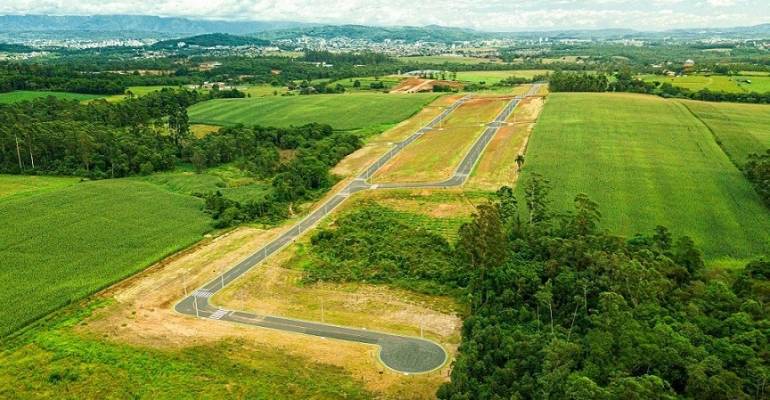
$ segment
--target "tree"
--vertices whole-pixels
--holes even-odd
[[[522,154],[518,154],[515,159],[514,161],[516,162],[517,166],[517,171],[520,172],[524,163],[524,157]]]

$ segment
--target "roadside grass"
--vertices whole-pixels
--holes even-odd
[[[653,96],[622,94],[552,94],[531,137],[520,182],[526,182],[534,171],[550,181],[552,188],[551,198],[556,210],[572,210],[572,199],[579,193],[585,193],[598,204],[602,213],[602,226],[615,233],[629,236],[639,233],[651,234],[656,225],[666,225],[675,236],[690,235],[710,262],[720,260],[747,260],[770,251],[770,214],[761,204],[751,185],[721,150],[708,130],[679,101],[669,101]],[[514,192],[519,199],[524,199],[524,184],[519,183]]]
[[[766,105],[727,103],[716,103],[692,101],[682,101],[682,104],[707,126],[715,136],[724,150],[735,164],[742,167],[751,153],[761,154],[770,148],[770,106]]]
[[[372,138],[372,141],[381,142],[393,142],[402,141],[417,131],[422,127],[437,117],[447,108],[463,97],[463,95],[451,95],[440,97],[425,107],[409,119],[403,121],[389,130],[385,131],[382,135]]]
[[[511,70],[507,71],[475,71],[457,72],[457,79],[461,81],[471,82],[475,83],[486,82],[486,84],[492,84],[500,82],[503,79],[515,76],[530,79],[537,75],[544,75],[548,73],[552,73],[554,71],[546,70]]]
[[[437,98],[438,94],[407,94],[403,95],[359,93],[353,94],[319,95],[241,99],[219,99],[199,103],[189,108],[190,123],[214,125],[230,125],[240,123],[247,125],[256,125],[282,127],[299,126],[313,122],[330,125],[336,130],[350,130],[397,123],[415,114],[427,104]]]
[[[642,75],[641,77],[644,81],[651,82],[671,83],[672,85],[696,91],[707,89],[713,91],[720,91],[736,93],[742,93],[757,92],[762,93],[770,91],[770,77],[759,75],[736,75],[731,77],[720,75],[690,75],[679,77],[668,77],[657,75]],[[746,82],[748,79],[751,83]]]
[[[105,340],[104,336],[78,331],[72,327],[85,324],[93,309],[103,308],[109,301],[102,301],[69,307],[58,313],[36,329],[28,329],[15,337],[2,343],[3,351],[0,355],[0,397],[8,399],[21,398],[143,398],[166,399],[195,398],[269,398],[273,399],[310,398],[343,398],[371,399],[373,394],[362,388],[362,384],[347,371],[339,367],[316,362],[307,357],[288,355],[274,347],[237,338],[176,348],[162,349],[125,344],[118,341]]]
[[[478,98],[467,101],[459,107],[436,129],[428,132],[398,154],[372,177],[372,182],[378,183],[432,182],[450,178],[460,162],[474,142],[487,127],[478,125],[491,121],[502,110],[509,100],[492,98]]]
[[[83,101],[91,100],[99,98],[103,98],[106,96],[98,95],[85,94],[62,92],[36,91],[12,91],[14,92],[0,93],[0,104],[9,104],[24,101],[30,101],[37,98],[44,98],[49,96],[53,96],[60,99]]]
[[[0,213],[3,217],[4,228],[0,240],[3,256],[0,260],[0,281],[5,283],[0,299],[6,305],[0,313],[0,336],[5,335],[34,320],[68,303],[76,301],[141,270],[162,258],[189,246],[202,238],[203,234],[210,230],[209,219],[201,212],[203,201],[193,197],[177,195],[145,183],[118,179],[66,185],[33,195],[17,197],[0,202]]]
[[[49,191],[53,191],[61,189],[77,184],[80,178],[36,176],[22,175],[0,175],[0,202],[21,197],[27,197]]]

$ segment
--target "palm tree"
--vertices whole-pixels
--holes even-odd
[[[516,156],[515,161],[518,167],[518,172],[520,172],[523,164],[524,162],[524,156],[521,154],[520,154]]]

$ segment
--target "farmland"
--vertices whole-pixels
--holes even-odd
[[[681,103],[648,96],[608,94],[558,94],[551,96],[533,133],[528,149],[521,182],[536,172],[552,182],[552,197],[558,209],[570,209],[570,199],[582,192],[598,203],[603,216],[603,226],[619,234],[632,235],[638,232],[649,233],[658,224],[670,227],[675,235],[690,235],[709,260],[730,259],[744,260],[770,251],[770,214],[763,208],[750,184],[721,150],[708,130]],[[524,194],[521,183],[515,190],[520,199]]]
[[[439,127],[425,134],[393,159],[374,175],[373,182],[379,183],[400,182],[430,182],[449,178],[470,147],[485,129],[481,124],[492,120],[503,108],[510,99],[488,98],[471,99],[453,112]]]
[[[457,79],[461,81],[477,83],[484,82],[487,84],[492,84],[513,76],[531,79],[535,76],[540,75],[545,75],[548,73],[553,72],[548,70],[512,70],[508,71],[477,71],[457,72]]]
[[[0,202],[21,197],[25,197],[34,195],[49,191],[62,189],[77,184],[80,179],[74,178],[52,177],[32,176],[10,175],[0,175]]]
[[[61,99],[82,101],[105,97],[100,95],[80,94],[76,93],[58,92],[34,91],[14,91],[7,93],[0,93],[0,104],[14,103],[27,100],[30,101],[37,98],[44,98],[48,96],[53,96]]]
[[[278,127],[299,126],[313,122],[330,125],[336,130],[350,130],[398,123],[414,114],[437,97],[437,94],[419,94],[397,95],[363,93],[359,94],[298,96],[249,99],[224,99],[208,101],[194,105],[189,110],[190,122],[211,125],[230,125],[239,123],[250,125],[274,126]],[[335,110],[334,114],[328,111]]]
[[[0,296],[5,306],[0,314],[0,335],[5,335],[41,316],[141,270],[159,259],[182,249],[199,240],[209,228],[207,217],[201,212],[202,200],[191,197],[173,194],[148,184],[125,180],[112,180],[74,184],[57,182],[54,187],[33,195],[17,195],[0,202],[0,212],[4,217],[4,233],[0,238],[3,256],[0,260],[0,280],[8,283]],[[13,182],[15,178],[2,177],[3,181]]]
[[[659,82],[663,83],[668,82],[675,86],[689,89],[693,91],[699,91],[705,89],[713,91],[720,91],[736,93],[761,92],[759,93],[770,91],[770,77],[766,76],[744,75],[729,76],[719,75],[690,75],[678,77],[667,77],[655,75],[645,75],[641,78],[648,82]]]
[[[721,103],[713,103],[690,101],[681,102],[699,119],[708,127],[720,142],[722,147],[735,164],[740,166],[744,164],[748,155],[755,153],[761,153],[770,148],[770,132],[767,128],[770,124],[770,106],[764,105]]]

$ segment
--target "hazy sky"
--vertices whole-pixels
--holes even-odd
[[[494,31],[508,31],[538,29],[627,28],[646,30],[660,30],[672,28],[745,26],[770,22],[770,5],[766,0],[518,0],[239,0],[11,0],[0,3],[0,14],[50,14],[63,15],[134,14],[185,17],[197,19],[261,20],[298,21],[335,24],[350,23],[372,25],[425,25],[434,24]]]

